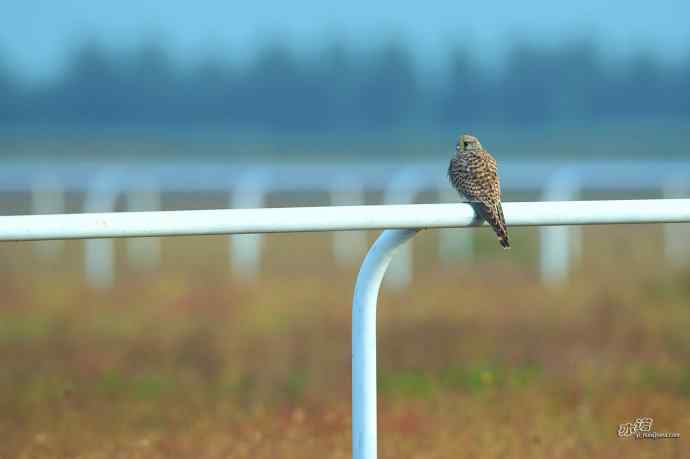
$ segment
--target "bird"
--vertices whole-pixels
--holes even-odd
[[[488,151],[483,148],[478,138],[468,134],[464,134],[459,137],[456,147],[456,151],[450,162],[448,170],[448,177],[451,184],[467,202],[471,204],[478,216],[486,220],[496,233],[500,244],[505,249],[509,249],[510,245],[507,228],[502,210],[500,181],[498,175],[496,161]]]

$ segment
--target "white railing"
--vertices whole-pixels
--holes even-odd
[[[136,237],[306,232],[412,228],[417,229],[481,226],[482,222],[477,220],[471,206],[465,203],[452,204],[381,205],[235,209],[143,212],[124,212],[36,215],[0,216],[0,240],[15,241]],[[655,200],[581,201],[503,203],[508,226],[542,226],[589,225],[623,223],[671,223],[686,222],[690,213],[690,199],[661,199]]]
[[[128,210],[160,210],[162,193],[217,191],[227,194],[231,208],[263,207],[269,193],[289,191],[326,191],[331,197],[331,205],[363,205],[366,191],[382,191],[384,204],[413,204],[422,191],[436,192],[442,202],[453,202],[459,199],[448,184],[445,175],[447,160],[420,162],[399,166],[397,162],[341,163],[268,165],[248,164],[241,165],[177,163],[137,166],[135,171],[118,166],[46,164],[37,167],[33,164],[7,164],[0,167],[0,191],[32,191],[32,207],[36,213],[61,213],[65,207],[65,191],[77,191],[86,193],[85,211],[114,211],[116,200],[124,193]],[[514,192],[537,192],[543,200],[576,200],[585,191],[614,192],[643,192],[650,197],[690,197],[690,161],[505,161],[501,163],[501,174],[506,198],[510,200]],[[542,228],[540,232],[539,268],[543,281],[550,284],[562,283],[582,251],[582,234],[578,228]],[[111,240],[87,242],[84,257],[86,277],[92,286],[110,288],[115,278],[114,252]],[[236,275],[254,280],[259,274],[262,246],[261,234],[234,237],[229,241],[228,258]],[[470,262],[473,249],[472,232],[460,230],[445,230],[440,233],[439,256],[446,265],[457,259]],[[690,261],[690,232],[686,226],[674,225],[664,229],[665,255],[677,265]],[[127,261],[136,270],[154,269],[160,262],[160,246],[156,240],[139,241],[128,241]],[[341,265],[352,265],[354,259],[362,253],[364,236],[337,232],[332,240],[335,259]],[[389,272],[388,285],[395,288],[405,287],[412,275],[412,251],[404,247]],[[41,259],[55,258],[60,252],[61,245],[48,243],[35,246]]]
[[[397,228],[383,232],[364,259],[356,282],[353,301],[352,330],[352,430],[353,456],[357,459],[374,459],[377,455],[376,367],[376,309],[378,293],[382,279],[396,249],[412,238],[420,229],[477,226],[481,224],[476,218],[471,206],[464,204],[447,204],[370,206],[345,206],[300,208],[110,213],[13,216],[0,217],[0,239],[4,241],[196,235],[358,230]],[[505,203],[504,212],[508,226],[546,226],[639,223],[667,223],[690,222],[690,199],[667,199],[661,200],[539,202],[527,203]]]

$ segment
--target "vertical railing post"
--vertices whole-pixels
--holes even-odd
[[[413,229],[385,230],[376,241],[364,259],[357,278],[354,293],[352,319],[352,438],[354,459],[375,459],[377,455],[377,411],[376,376],[376,310],[378,294],[383,277],[396,249],[415,236],[419,230]]]
[[[418,168],[412,167],[406,167],[395,175],[390,181],[384,191],[383,204],[412,204],[416,195],[419,190],[419,173]],[[396,289],[401,289],[409,284],[412,275],[413,263],[413,256],[411,247],[402,247],[395,260],[390,266],[389,275],[386,282],[386,286]]]
[[[87,281],[91,286],[101,289],[111,288],[115,278],[115,259],[114,244],[112,239],[87,239],[85,243],[85,272]],[[92,181],[88,189],[85,205],[85,211],[90,213],[114,211],[117,197],[119,193],[119,188],[117,184],[118,172],[107,170]]]
[[[263,235],[259,234],[230,235],[229,246],[229,252],[233,273],[248,280],[255,280],[258,275],[260,267],[261,243]],[[263,208],[266,192],[271,180],[268,172],[257,169],[246,172],[233,187],[231,191],[231,208]]]
[[[354,265],[360,258],[362,253],[366,250],[367,234],[363,231],[337,231],[333,233],[333,249],[335,261],[338,266],[348,267]],[[330,189],[331,204],[336,206],[355,205],[363,205],[365,201],[363,186],[354,178],[340,178],[335,181]]]
[[[571,228],[565,226],[561,227],[540,227],[540,268],[542,281],[548,284],[555,285],[563,282],[568,277],[573,250],[576,258],[580,256],[582,249],[582,230],[578,227]],[[572,200],[577,197],[580,185],[578,173],[575,169],[566,167],[560,170],[550,177],[543,192],[543,201],[563,201]]]

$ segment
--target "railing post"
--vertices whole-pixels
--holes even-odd
[[[544,227],[540,228],[540,268],[542,281],[553,286],[561,283],[568,277],[573,251],[576,259],[580,257],[582,249],[582,230],[578,227]],[[566,201],[575,199],[579,191],[579,178],[576,169],[565,167],[554,174],[548,181],[543,193],[543,201]]]
[[[87,239],[85,243],[85,270],[87,281],[91,286],[101,289],[106,289],[112,287],[115,277],[115,255],[113,239]],[[85,210],[90,213],[114,211],[119,189],[117,182],[119,176],[118,172],[107,170],[93,180],[86,197]]]
[[[417,234],[418,229],[405,229],[403,230],[385,230],[376,241],[364,259],[357,278],[354,293],[352,319],[352,435],[354,459],[375,459],[377,455],[377,406],[376,383],[376,310],[378,294],[383,277],[396,249]]]
[[[230,235],[229,250],[233,274],[237,275],[247,280],[255,280],[259,274],[261,253],[262,234],[257,234]],[[270,180],[269,173],[262,170],[250,170],[243,175],[232,189],[231,202],[231,208],[259,208],[264,207],[265,197]]]
[[[333,249],[335,261],[338,266],[348,267],[354,265],[358,262],[362,254],[366,250],[367,236],[366,232],[362,231],[337,231],[333,233]],[[330,191],[331,203],[336,206],[353,205],[363,205],[365,201],[363,185],[354,178],[348,178],[347,180],[343,179],[337,180],[332,186]]]
[[[406,167],[399,172],[392,178],[384,191],[383,204],[412,204],[419,188],[419,173],[418,168],[412,167]],[[390,268],[390,274],[386,282],[386,286],[396,289],[401,289],[409,284],[412,275],[413,265],[413,255],[410,247],[403,247]]]

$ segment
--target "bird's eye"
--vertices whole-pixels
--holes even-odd
[[[469,147],[470,143],[471,142],[464,142],[464,147],[467,148]]]

